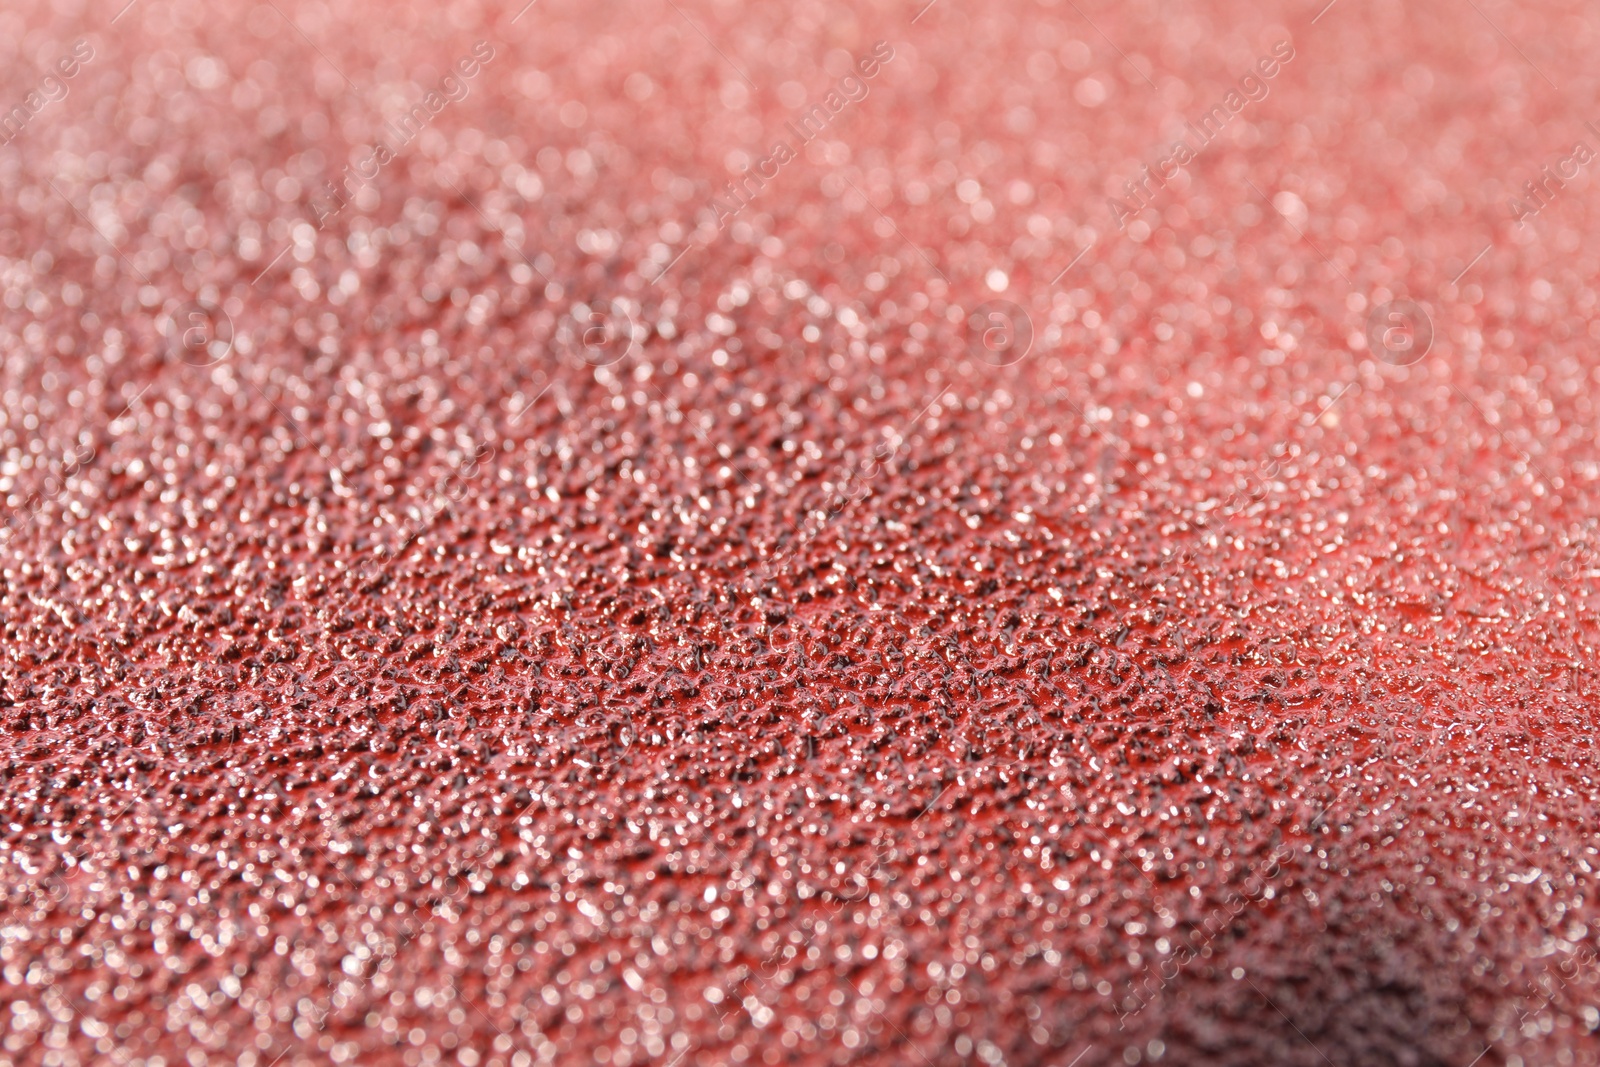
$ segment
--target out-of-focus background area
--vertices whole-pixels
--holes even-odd
[[[1568,1065],[1600,1059],[1595,874],[1596,316],[1600,12],[1579,3],[1434,0],[741,4],[688,0],[483,4],[11,0],[0,14],[0,765],[6,802],[0,868],[0,1061],[19,1064],[893,1064]]]

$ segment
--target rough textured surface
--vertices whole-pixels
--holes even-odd
[[[1581,171],[1518,228],[1506,203],[1585,140],[1599,15],[1575,3],[1240,3],[612,4],[543,0],[530,8],[142,0],[128,9],[19,0],[0,13],[0,104],[30,113],[0,156],[0,480],[10,524],[0,551],[0,735],[5,783],[0,1019],[5,1063],[914,1064],[1596,1064],[1595,621],[1595,194]],[[1110,203],[1283,40],[1294,53],[1203,152],[1126,214]],[[1388,343],[1387,303],[1406,297],[1432,317],[1431,349]],[[399,149],[363,190],[330,200],[326,185],[385,136]],[[834,89],[847,103],[809,146],[786,127]],[[450,93],[445,74],[483,41],[492,55]],[[42,81],[83,37],[94,54],[62,82]],[[843,81],[880,40],[893,50],[869,80]],[[428,124],[412,138],[382,128],[422,103]],[[746,204],[725,187],[755,166]]]

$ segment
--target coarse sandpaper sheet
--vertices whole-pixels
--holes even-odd
[[[359,0],[8,0],[0,14],[0,768],[0,1065],[658,1065],[1524,1067],[1600,1063],[1596,784],[1597,250],[1600,9],[1566,0],[1025,0],[374,2]]]

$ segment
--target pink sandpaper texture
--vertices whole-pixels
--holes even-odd
[[[11,0],[0,14],[0,767],[0,1064],[810,1065],[1560,1065],[1597,1063],[1596,519],[1598,10],[1563,0],[720,3],[716,0],[474,2]]]

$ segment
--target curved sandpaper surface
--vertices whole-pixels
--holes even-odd
[[[8,531],[0,555],[0,732],[5,780],[2,1060],[9,1063],[902,1064],[1533,1064],[1596,1063],[1595,476],[1595,201],[1588,169],[1595,13],[1566,3],[1121,4],[521,4],[23,3],[0,13],[0,106],[19,106],[0,153],[0,441]]]

